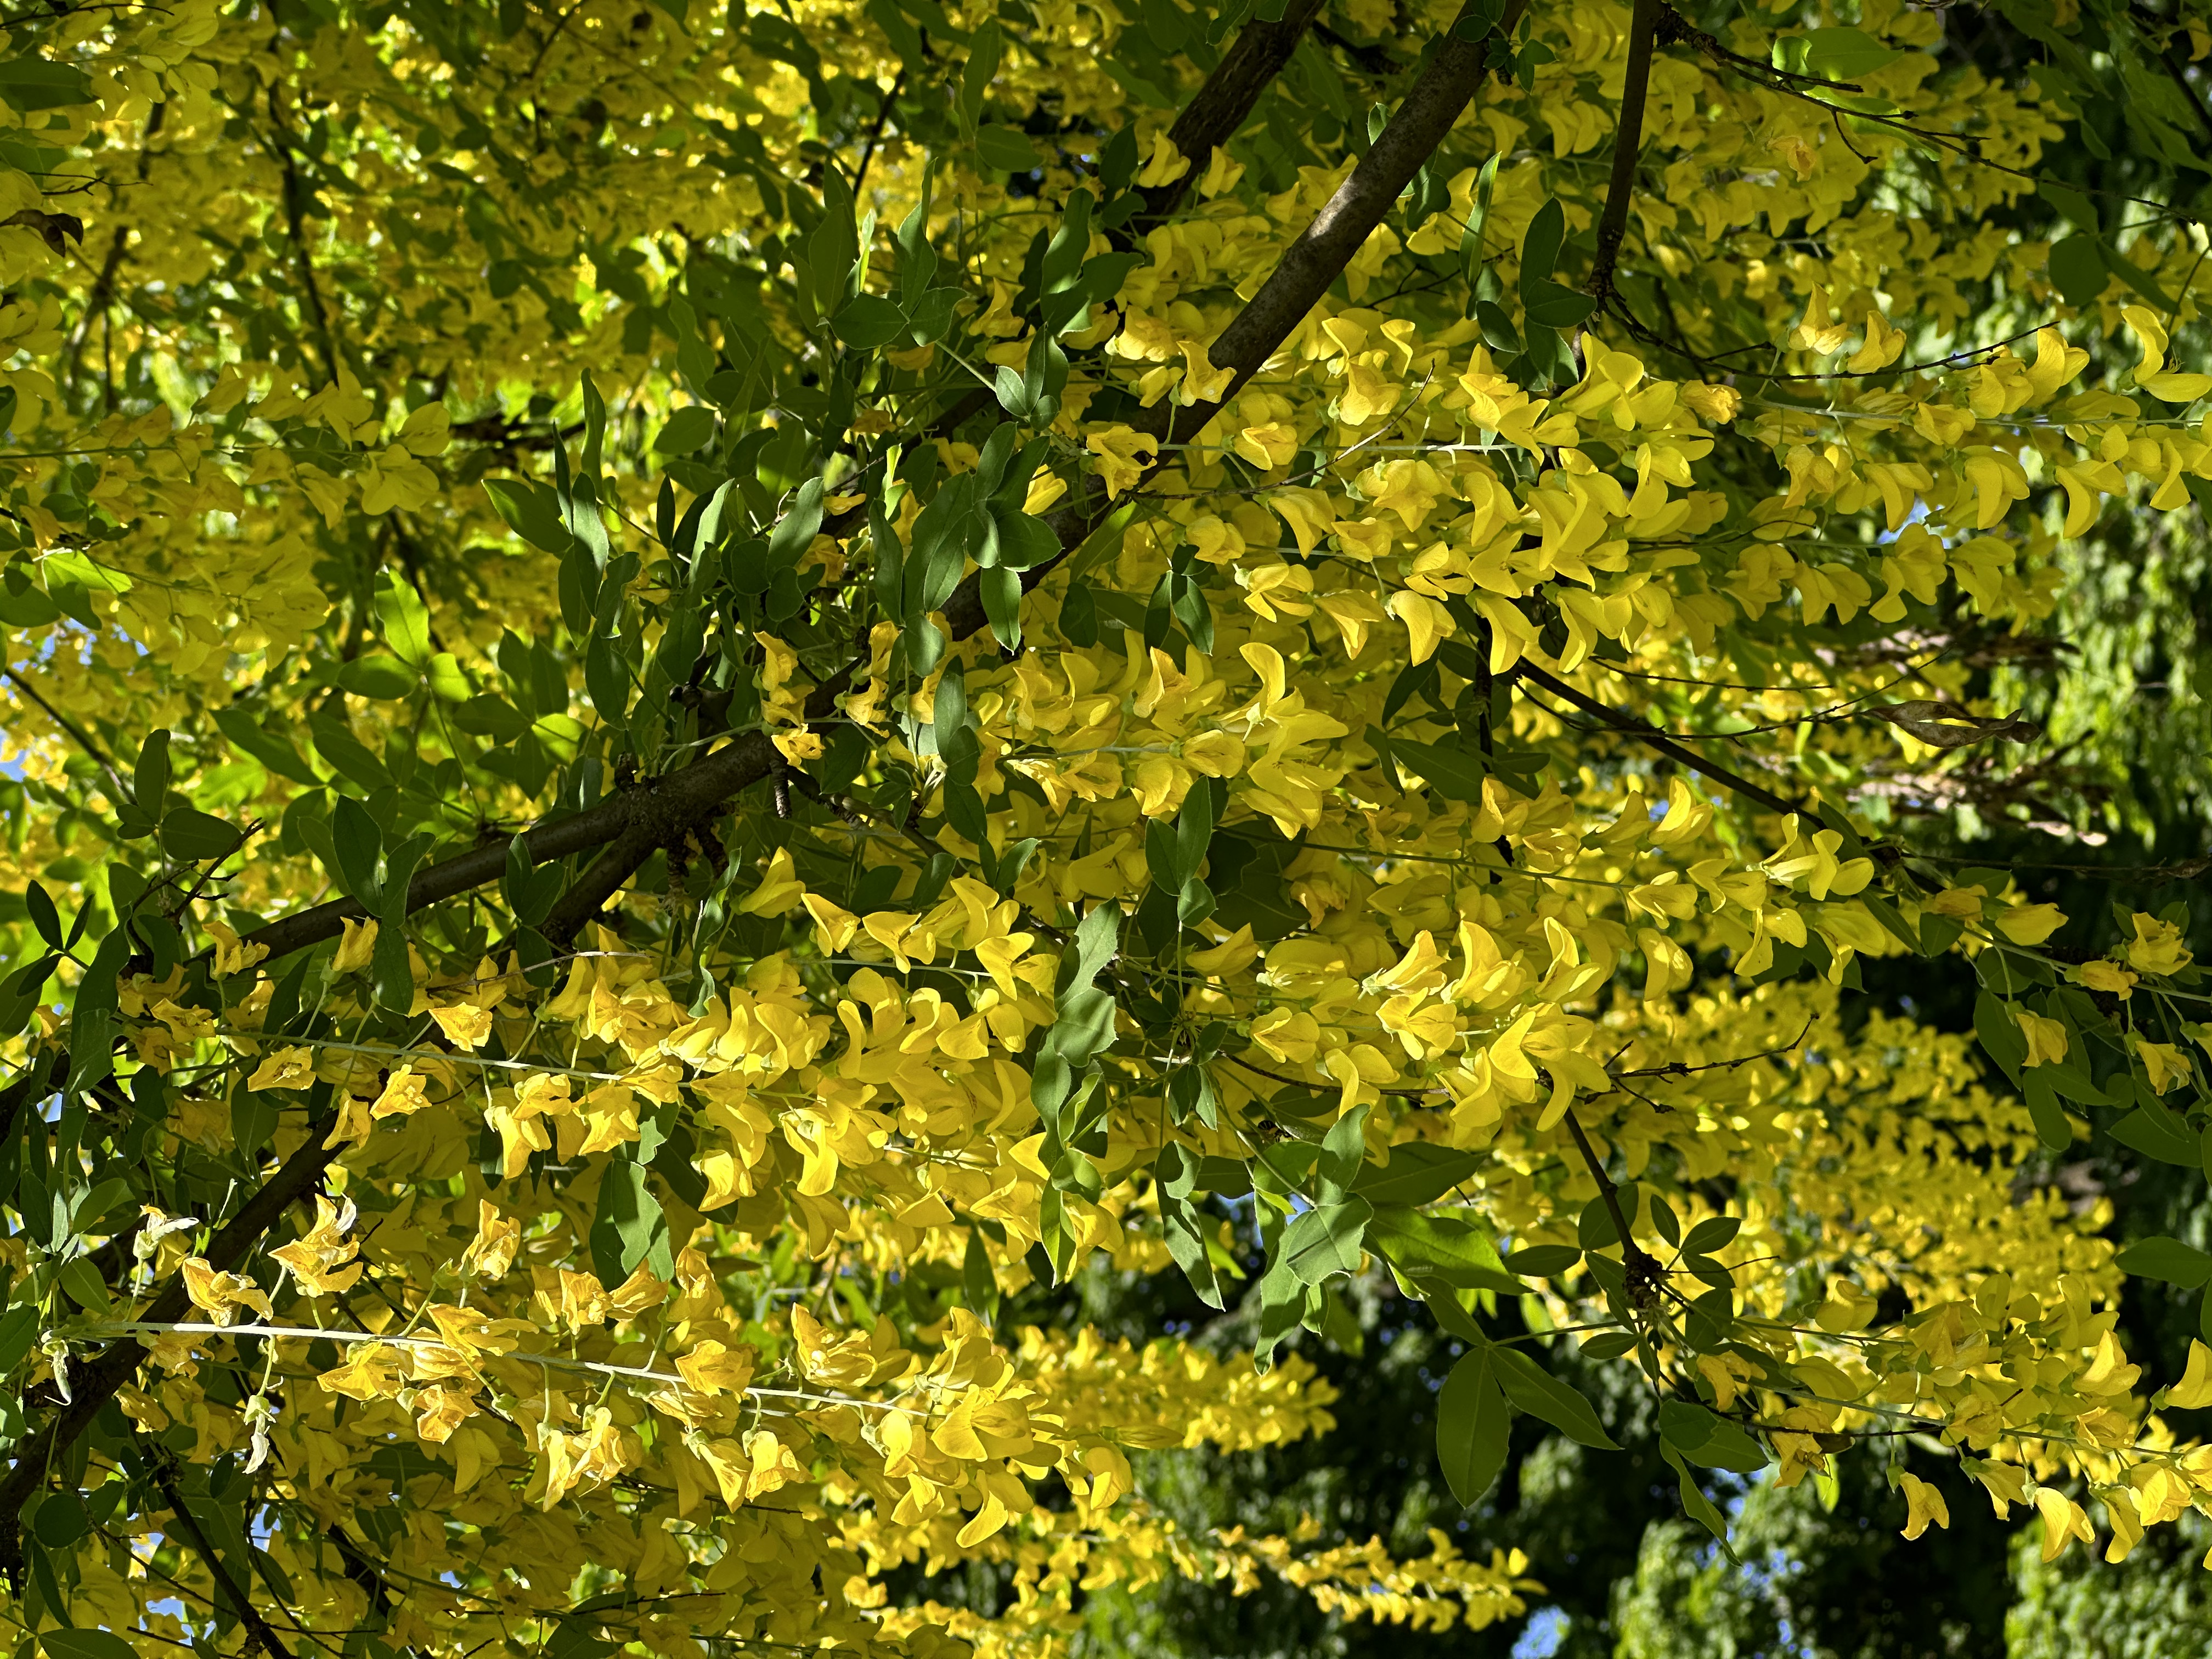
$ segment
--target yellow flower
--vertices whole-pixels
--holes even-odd
[[[2008,939],[2015,944],[2030,946],[2041,944],[2068,920],[2063,912],[2051,903],[2015,906],[1996,917],[1995,927]]]
[[[2144,359],[2133,372],[2136,383],[2163,401],[2176,404],[2189,404],[2212,389],[2212,376],[2166,371],[2164,368],[2164,354],[2168,343],[2168,333],[2156,313],[2142,306],[2123,307],[2122,318],[2143,347]]]
[[[465,1268],[491,1282],[501,1279],[511,1267],[520,1243],[520,1223],[503,1216],[489,1200],[479,1200],[479,1223],[477,1234],[462,1257]]]
[[[2042,1559],[2046,1564],[2057,1559],[2077,1536],[2086,1544],[2094,1544],[2094,1534],[2081,1507],[2048,1486],[2038,1489],[2033,1500],[2044,1522]]]
[[[2073,981],[2094,991],[2110,994],[2124,1000],[2130,997],[2136,981],[2136,975],[2106,960],[2100,959],[2081,964],[2069,971]]]
[[[365,1343],[356,1346],[343,1364],[319,1376],[319,1381],[325,1392],[341,1394],[362,1402],[380,1397],[397,1397],[404,1382],[398,1350],[384,1343]]]
[[[2031,1067],[2048,1063],[2063,1063],[2068,1052],[2068,1035],[2065,1026],[2059,1021],[2032,1013],[2022,1007],[2013,1011],[2027,1040],[2027,1054],[2022,1064]]]
[[[474,1052],[489,1034],[493,1019],[491,1010],[462,1003],[449,1006],[433,1007],[430,1011],[431,1017],[448,1040],[465,1052]]]
[[[1923,908],[1929,913],[1955,920],[1964,921],[1978,919],[1983,912],[1983,890],[1978,886],[1948,889],[1923,901]]]
[[[316,1199],[317,1216],[314,1226],[292,1243],[270,1250],[271,1256],[286,1266],[303,1293],[312,1297],[348,1291],[362,1273],[364,1265],[356,1259],[357,1245],[344,1236],[356,1220],[355,1207],[349,1200],[339,1204],[319,1194]]]
[[[232,1323],[236,1308],[247,1307],[268,1318],[272,1311],[269,1298],[252,1281],[238,1274],[216,1270],[202,1258],[192,1257],[180,1264],[180,1271],[191,1304],[207,1313],[213,1322],[224,1326]]]
[[[1184,340],[1181,348],[1187,365],[1177,401],[1188,404],[1218,402],[1236,374],[1233,368],[1216,367],[1212,363],[1207,345],[1196,340]]]
[[[1284,422],[1273,422],[1242,429],[1233,445],[1237,453],[1262,471],[1273,471],[1288,465],[1297,452],[1297,443],[1296,429]]]
[[[377,1119],[395,1115],[409,1115],[429,1104],[425,1086],[427,1080],[410,1067],[404,1066],[392,1073],[370,1109],[371,1118]]]
[[[218,921],[209,921],[204,923],[204,929],[216,944],[216,948],[212,973],[214,977],[220,979],[246,970],[267,957],[268,946],[262,944],[245,945],[233,930]]]
[[[1191,161],[1164,131],[1155,135],[1150,154],[1135,178],[1139,188],[1150,189],[1175,182],[1189,172]]]
[[[347,920],[343,922],[343,938],[331,963],[331,972],[340,975],[367,969],[371,965],[379,925],[374,920],[361,921]]]
[[[675,1362],[678,1371],[690,1386],[703,1392],[743,1393],[753,1375],[755,1356],[752,1348],[742,1346],[732,1349],[717,1340],[704,1340]]]
[[[2153,1090],[2162,1095],[2179,1084],[2188,1081],[2191,1076],[2191,1066],[2187,1054],[2178,1046],[2160,1043],[2139,1038],[2134,1046],[2142,1060]]]
[[[785,914],[799,902],[805,893],[804,884],[797,876],[789,850],[779,848],[773,855],[758,886],[734,908],[742,915],[775,915]]]
[[[246,1089],[252,1092],[303,1090],[311,1086],[315,1081],[313,1056],[305,1047],[289,1047],[275,1050],[264,1060],[246,1081]]]
[[[2183,1381],[2166,1391],[2164,1404],[2168,1408],[2198,1409],[2212,1405],[2212,1349],[2198,1340],[2191,1339]]]
[[[1902,1473],[1899,1477],[1908,1502],[1908,1519],[1902,1535],[1908,1540],[1916,1540],[1924,1533],[1931,1521],[1940,1528],[1948,1529],[1950,1523],[1947,1504],[1940,1490],[1932,1484],[1908,1473]]]
[[[1139,483],[1158,454],[1158,440],[1151,434],[1135,431],[1128,426],[1118,424],[1086,435],[1085,447],[1099,458],[1099,474],[1107,487],[1109,497],[1116,497]]]
[[[2136,938],[2124,947],[2128,962],[2142,973],[2165,975],[2178,972],[2191,961],[2191,954],[2181,943],[2181,930],[2178,926],[2138,912],[2132,918]]]

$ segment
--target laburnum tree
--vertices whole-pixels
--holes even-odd
[[[1179,1529],[1133,1474],[1133,1450],[1271,1446],[1327,1431],[1334,1395],[1300,1348],[1346,1337],[1358,1273],[1456,1347],[1421,1455],[1472,1505],[1524,1413],[1604,1455],[1613,1430],[1555,1356],[1649,1403],[1687,1518],[1729,1543],[1711,1472],[1885,1481],[1907,1538],[1952,1519],[1904,1448],[1953,1459],[1996,1510],[2112,1558],[2212,1498],[2212,1346],[2149,1376],[2114,1334],[2124,1273],[2203,1287],[2212,1258],[2174,1238],[2115,1245],[2038,1170],[2094,1128],[2148,1160],[2203,1167],[2209,1001],[2180,908],[2074,917],[1916,836],[1931,811],[2033,822],[2055,756],[1992,689],[2067,612],[2063,550],[2106,522],[2193,513],[2212,489],[2211,378],[2185,366],[2205,270],[2212,13],[2089,0],[2003,0],[1962,40],[1940,9],[1356,0],[737,2],[217,0],[57,4],[8,17],[0,143],[0,603],[9,748],[5,1092],[0,1610],[24,1659],[154,1656],[1066,1651],[1100,1589],[1291,1585],[1334,1613],[1435,1632],[1516,1619],[1547,1571],[1526,1553]],[[1107,1337],[1047,1292],[1102,1258],[1249,1310],[1255,1352]],[[1972,1003],[1972,1037],[1855,1006],[1869,965],[1909,956]],[[1000,1575],[997,1606],[944,1605],[912,1586],[968,1562]]]

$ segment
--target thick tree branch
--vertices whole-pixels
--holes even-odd
[[[1143,216],[1158,219],[1173,214],[1210,164],[1213,150],[1225,144],[1246,120],[1263,90],[1283,69],[1319,12],[1321,0],[1292,0],[1280,20],[1272,22],[1256,20],[1245,26],[1169,131],[1169,137],[1190,164],[1178,179],[1143,190]]]
[[[1265,284],[1208,349],[1214,368],[1232,369],[1234,376],[1218,399],[1184,406],[1157,405],[1151,428],[1170,446],[1191,441],[1249,380],[1317,304],[1449,133],[1474,96],[1486,73],[1490,40],[1469,43],[1456,32],[1472,13],[1463,9],[1437,49],[1427,68],[1362,160],[1285,255]],[[1510,37],[1524,8],[1525,0],[1511,0],[1494,38]]]
[[[1654,42],[1662,9],[1661,0],[1634,0],[1625,81],[1604,210],[1596,231],[1595,258],[1587,289],[1602,303],[1612,295],[1613,274],[1625,234],[1641,149],[1642,131]]]

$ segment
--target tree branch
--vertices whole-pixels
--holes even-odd
[[[1730,770],[1709,761],[1648,724],[1589,697],[1526,659],[1516,670],[1518,676],[1613,729],[1638,741],[1723,785],[1747,799],[1784,816],[1802,813],[1807,809]]]
[[[115,793],[117,805],[133,804],[136,797],[108,756],[84,727],[64,714],[42,696],[13,667],[0,668],[0,675],[14,684],[78,744],[98,766]]]
[[[153,1480],[206,1565],[216,1584],[245,1626],[252,1643],[275,1659],[293,1659],[289,1650],[267,1624],[222,1564],[198,1522],[181,1497],[164,1462],[155,1462]]]
[[[1143,190],[1142,216],[1158,219],[1171,215],[1210,164],[1213,150],[1225,144],[1247,119],[1262,91],[1281,70],[1320,11],[1321,0],[1292,0],[1280,21],[1255,21],[1246,25],[1170,130],[1169,137],[1190,164],[1178,179]]]
[[[61,1453],[83,1433],[109,1400],[135,1376],[143,1353],[135,1337],[113,1340],[75,1375],[71,1401],[15,1449],[12,1465],[0,1485],[0,1574],[20,1585],[23,1569],[20,1530],[20,1511]],[[217,1271],[227,1271],[245,1257],[289,1206],[310,1192],[342,1147],[323,1144],[331,1125],[328,1119],[310,1124],[307,1139],[210,1243],[204,1259]],[[181,1276],[173,1279],[140,1317],[149,1322],[173,1322],[190,1305]],[[5,1092],[11,1095],[33,1080],[34,1071]]]
[[[1367,155],[1305,231],[1227,336],[1242,385],[1276,349],[1332,283],[1465,109],[1484,75],[1484,47],[1448,35],[1424,75]],[[580,927],[671,836],[768,774],[778,754],[766,733],[748,732],[701,761],[525,836],[533,861],[543,863],[599,847],[606,849],[558,903],[548,926]],[[60,1449],[72,1443],[138,1366],[137,1344],[130,1338],[111,1344],[85,1368],[73,1402],[22,1443],[0,1489],[0,1572],[21,1575],[20,1510]],[[289,1204],[306,1194],[336,1154],[319,1142],[328,1126],[314,1125],[307,1141],[210,1243],[206,1260],[220,1271],[239,1261]],[[415,876],[407,892],[409,912],[497,879],[506,869],[507,848],[495,844],[449,860]],[[337,935],[346,920],[366,918],[364,908],[349,898],[314,907],[256,929],[244,942],[265,945],[271,959]],[[1026,590],[1084,543],[1111,504],[1096,496],[1052,518],[1062,553],[1023,574]],[[964,639],[985,624],[978,581],[971,575],[945,607],[957,638]],[[815,687],[804,708],[809,721],[828,718],[863,664],[857,661]],[[0,1112],[13,1112],[43,1090],[55,1060],[47,1058],[0,1095]],[[176,1320],[186,1304],[180,1279],[167,1287],[143,1316],[155,1322]],[[1186,409],[1174,426],[1194,433],[1218,411],[1219,403]],[[1510,34],[1525,0],[1513,0],[1502,29]]]
[[[283,198],[289,235],[294,246],[303,289],[319,337],[325,364],[332,384],[338,380],[340,368],[334,331],[321,294],[304,232],[303,187],[293,149],[293,143],[280,108],[276,86],[268,88],[268,106],[276,140],[276,154],[283,174]]]
[[[1465,9],[1447,31],[1428,66],[1364,158],[1293,244],[1261,289],[1208,349],[1214,368],[1232,369],[1234,376],[1218,399],[1176,408],[1165,403],[1158,405],[1148,428],[1169,447],[1190,441],[1234,398],[1320,301],[1444,139],[1470,101],[1486,74],[1490,40],[1510,37],[1524,8],[1526,0],[1510,0],[1494,35],[1474,44],[1461,39],[1456,31],[1472,13]]]
[[[1447,33],[1430,65],[1369,152],[1284,257],[1274,273],[1212,349],[1215,366],[1237,368],[1237,375],[1220,401],[1159,411],[1179,442],[1196,434],[1272,355],[1322,296],[1451,129],[1484,77],[1486,46]],[[581,927],[671,836],[767,774],[776,752],[765,735],[754,732],[672,777],[631,793],[605,822],[612,833],[580,842],[570,829],[570,848],[612,842],[548,916],[548,938]],[[1062,551],[1021,574],[1024,592],[1032,591],[1098,527],[1112,504],[1095,488],[1049,519]],[[977,634],[987,623],[979,574],[969,574],[949,599],[943,611],[956,642]],[[860,666],[857,662],[815,689],[805,706],[809,721],[827,719]],[[492,879],[505,867],[503,850],[465,855],[480,860],[484,872],[463,886]],[[1526,0],[1512,0],[1499,30],[1509,35]],[[442,887],[449,865],[425,872],[417,884],[436,878]],[[410,908],[418,902],[410,885]]]
[[[1634,0],[1630,31],[1626,71],[1604,210],[1596,231],[1595,258],[1587,290],[1602,303],[1613,295],[1613,278],[1625,234],[1640,153],[1642,131],[1654,42],[1661,14],[1661,0]]]

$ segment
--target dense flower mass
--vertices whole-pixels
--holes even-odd
[[[1952,1455],[1995,1507],[2123,1559],[2148,1528],[2212,1505],[2212,1346],[2149,1376],[2115,1335],[2123,1272],[2203,1287],[2212,1258],[2170,1238],[2116,1249],[2047,1172],[2093,1121],[2147,1158],[2197,1167],[2212,1031],[2183,911],[2128,914],[2120,945],[2093,956],[2009,872],[1917,854],[1917,812],[2010,810],[1989,759],[2040,735],[1993,695],[2008,642],[2063,622],[2058,553],[2112,512],[2166,515],[2212,499],[2211,376],[2193,372],[2205,231],[2179,211],[2047,170],[2088,101],[2124,86],[2150,177],[2197,163],[2212,20],[2098,3],[2001,6],[2017,54],[1896,0],[1735,9],[1386,0],[617,3],[185,0],[16,18],[0,74],[0,623],[7,629],[3,1028],[1,1620],[56,1659],[201,1652],[348,1653],[1066,1652],[1094,1589],[1286,1583],[1334,1613],[1438,1632],[1516,1618],[1551,1564],[1515,1551],[1183,1529],[1144,1487],[1144,1451],[1275,1447],[1334,1426],[1311,1346],[1336,1339],[1354,1275],[1461,1346],[1417,1452],[1471,1505],[1496,1478],[1516,1413],[1602,1451],[1609,1426],[1545,1361],[1568,1345],[1641,1378],[1688,1513],[1727,1536],[1699,1469],[1832,1482],[1836,1458],[1885,1460],[1908,1538],[1951,1521],[1904,1442]],[[1100,1259],[1247,1312],[1251,1352],[1178,1330],[1110,1338],[1055,1291]],[[1972,1039],[1860,1004],[1862,964],[1911,953],[1978,986]],[[912,1593],[963,1562],[992,1567],[995,1606]]]

